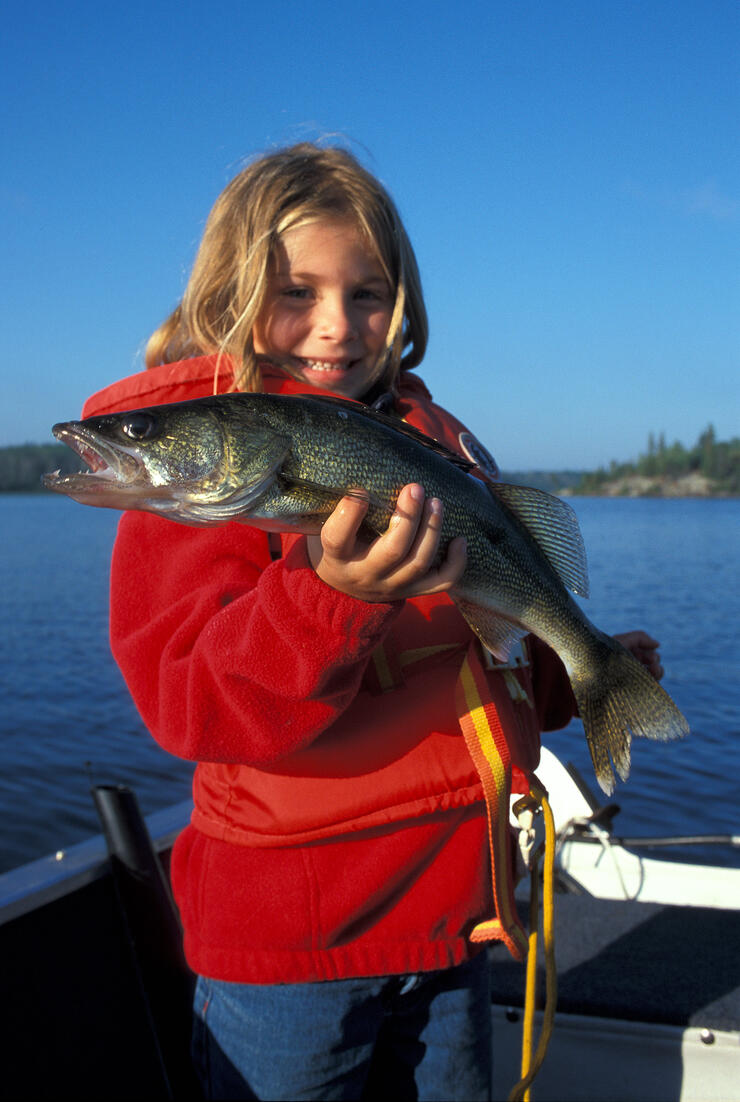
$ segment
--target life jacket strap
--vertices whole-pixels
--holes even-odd
[[[469,937],[475,942],[502,940],[516,960],[523,960],[527,952],[527,935],[518,914],[514,898],[513,858],[509,822],[512,765],[510,752],[497,711],[492,701],[476,640],[469,646],[458,676],[456,688],[456,703],[459,722],[469,752],[482,783],[487,812],[493,895],[496,916],[476,925]]]
[[[512,768],[511,755],[497,711],[491,699],[477,644],[469,646],[458,677],[456,698],[459,720],[466,744],[482,783],[486,803],[495,916],[476,925],[470,935],[472,942],[502,940],[516,960],[527,958],[522,1047],[521,1078],[509,1094],[509,1102],[530,1102],[530,1085],[543,1063],[553,1028],[557,993],[557,981],[554,948],[554,864],[556,841],[553,817],[544,788],[531,770],[524,774],[529,793],[515,803],[513,810],[521,824],[531,825],[534,812],[542,811],[545,824],[545,843],[534,850],[531,863],[529,934],[525,931],[515,905],[513,858],[509,828]],[[533,1040],[539,929],[539,860],[544,850],[543,940],[545,953],[546,995],[543,1025],[535,1053]]]

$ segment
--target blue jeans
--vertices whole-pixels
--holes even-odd
[[[490,983],[487,953],[483,953],[456,968],[414,975],[269,986],[236,984],[199,978],[195,994],[194,1061],[207,1099],[310,1100],[442,1100],[466,1102],[491,1099],[491,1026]]]

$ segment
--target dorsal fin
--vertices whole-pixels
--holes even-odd
[[[301,399],[342,408],[356,416],[363,417],[386,426],[429,448],[458,467],[466,471],[472,470],[475,465],[432,437],[427,435],[408,423],[395,416],[389,415],[356,402],[328,395],[317,395],[305,396],[301,395]]]
[[[589,586],[585,547],[575,513],[567,503],[543,491],[532,488],[500,483],[487,483],[489,491],[509,509],[529,531],[566,587],[578,595],[588,598]]]

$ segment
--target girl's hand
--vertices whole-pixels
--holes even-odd
[[[640,630],[615,635],[614,638],[630,651],[658,681],[662,678],[664,670],[661,664],[658,650],[659,642]]]
[[[307,537],[309,559],[318,576],[334,589],[371,603],[386,602],[450,590],[466,567],[465,539],[452,540],[444,561],[437,567],[433,566],[438,551],[442,520],[442,503],[437,499],[425,499],[423,487],[412,483],[402,489],[387,531],[369,545],[357,539],[359,529],[368,507],[367,503],[355,497],[344,497],[324,524],[320,534]]]

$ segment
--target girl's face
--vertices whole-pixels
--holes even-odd
[[[270,274],[264,305],[252,332],[257,358],[274,364],[317,388],[330,390],[349,398],[363,397],[382,369],[381,357],[393,310],[394,294],[386,279],[381,264],[350,220],[328,219],[292,228],[282,233]]]

